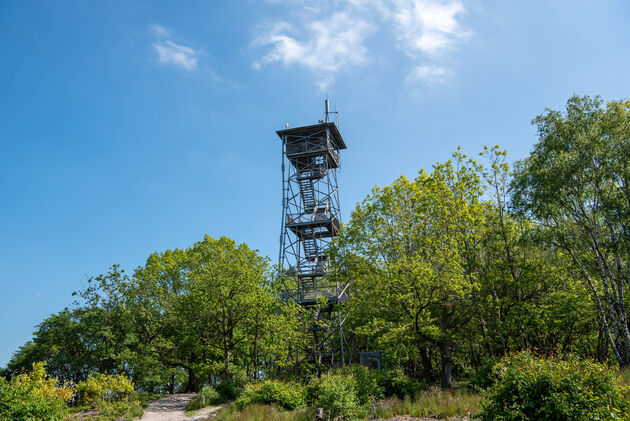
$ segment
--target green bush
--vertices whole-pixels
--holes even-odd
[[[222,402],[236,399],[241,393],[241,388],[236,382],[232,381],[225,381],[216,386],[216,390],[219,394]]]
[[[247,385],[242,393],[236,402],[237,407],[242,409],[252,403],[267,404],[275,403],[285,409],[292,410],[303,408],[306,406],[306,391],[304,386],[293,382],[285,382],[274,380],[269,380],[258,383]]]
[[[215,404],[223,402],[220,395],[212,386],[209,385],[202,388],[197,397],[196,397],[187,404],[186,409],[188,411],[199,409],[209,405]]]
[[[422,389],[421,383],[414,379],[409,378],[401,369],[396,369],[388,371],[381,372],[378,378],[379,386],[383,389],[385,396],[395,396],[402,398],[406,396],[415,397]]]
[[[123,375],[109,375],[100,373],[89,377],[83,382],[78,383],[76,388],[77,402],[79,406],[87,406],[94,407],[103,402],[131,402],[135,396],[134,386],[132,382]]]
[[[67,403],[74,397],[74,388],[72,384],[62,384],[47,374],[44,362],[34,362],[30,372],[21,374],[13,377],[10,382],[0,377],[0,420],[56,420],[64,418],[67,414]]]
[[[111,402],[102,401],[97,403],[95,408],[98,412],[99,415],[98,420],[109,420],[132,419],[135,417],[141,417],[143,414],[143,409],[141,405],[135,402],[127,402],[125,401]]]
[[[624,398],[624,394],[627,390],[616,373],[605,366],[588,360],[569,359],[565,360],[538,358],[525,351],[510,357],[506,358],[496,365],[493,372],[496,382],[488,389],[487,400],[483,407],[481,416],[483,420],[516,420],[531,419],[560,420],[605,420],[626,419],[628,415],[628,403]]]
[[[488,357],[479,368],[477,372],[470,380],[467,386],[470,390],[475,392],[479,392],[488,388],[494,383],[495,379],[493,375],[493,369],[495,365],[499,362],[499,359],[495,357]]]
[[[24,421],[39,420],[51,421],[60,420],[67,416],[67,405],[63,399],[55,396],[49,396],[42,394],[34,384],[26,382],[20,382],[16,377],[9,382],[0,377],[0,420]]]
[[[315,406],[324,409],[330,419],[342,418],[353,419],[357,416],[361,408],[357,395],[357,382],[353,376],[348,376],[335,372],[324,373],[320,379],[315,379],[311,386],[314,391],[315,402]]]
[[[381,383],[382,376],[381,372],[371,370],[366,367],[359,365],[354,365],[340,369],[338,372],[343,375],[353,377],[356,383],[356,393],[359,404],[364,405],[368,403],[373,399],[383,399],[385,396],[385,388]]]

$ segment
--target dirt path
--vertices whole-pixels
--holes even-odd
[[[197,421],[206,420],[213,417],[217,410],[223,407],[223,405],[203,408],[197,411],[193,416],[189,417],[185,416],[185,408],[189,401],[194,398],[197,394],[176,394],[172,395],[168,395],[162,398],[152,402],[147,406],[141,419],[143,421]]]

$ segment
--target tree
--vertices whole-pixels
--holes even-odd
[[[538,128],[538,141],[529,157],[518,164],[513,182],[513,200],[517,208],[548,229],[548,241],[556,248],[565,252],[590,288],[596,303],[608,342],[620,366],[630,365],[630,336],[625,296],[630,285],[630,101],[609,102],[605,107],[600,97],[592,98],[575,96],[568,100],[565,113],[548,109],[532,121]]]
[[[189,319],[195,321],[194,331],[197,338],[206,345],[219,350],[222,354],[224,369],[223,374],[226,381],[231,379],[231,366],[236,348],[245,343],[256,330],[261,311],[266,312],[272,307],[273,297],[264,287],[267,264],[266,260],[244,244],[237,245],[225,236],[216,241],[207,235],[204,240],[197,243],[189,250],[192,270],[190,280],[190,293],[182,302],[184,311]]]
[[[34,361],[47,361],[51,373],[60,378],[77,382],[84,380],[92,373],[123,374],[131,378],[138,387],[146,391],[173,392],[177,389],[196,392],[203,383],[212,383],[220,376],[229,381],[236,371],[257,377],[262,367],[268,369],[272,360],[279,366],[287,364],[290,346],[298,342],[297,306],[275,300],[277,291],[267,272],[267,260],[244,244],[237,244],[225,237],[216,240],[208,236],[188,249],[175,249],[153,254],[129,277],[115,264],[107,273],[90,278],[88,287],[76,294],[80,299],[75,308],[65,310],[49,317],[38,326],[33,338],[16,353],[9,364],[9,369],[14,371],[28,368]]]
[[[510,208],[509,186],[511,175],[506,153],[496,146],[481,153],[488,161],[482,173],[486,184],[485,219],[485,232],[482,243],[479,299],[482,303],[475,315],[477,329],[471,329],[469,338],[470,356],[473,366],[477,366],[485,355],[499,356],[525,349],[536,349],[542,352],[577,353],[596,356],[597,350],[588,347],[596,342],[597,330],[596,314],[587,290],[566,266],[566,258],[562,253],[539,240],[545,233],[544,227],[539,226],[524,215],[514,214]]]
[[[340,247],[347,251],[343,264],[347,269],[346,276],[353,281],[353,298],[350,305],[354,314],[361,313],[364,318],[363,332],[380,332],[381,340],[390,341],[394,338],[415,344],[425,366],[424,373],[430,373],[431,368],[427,353],[428,348],[437,349],[441,360],[441,381],[443,389],[450,387],[453,364],[453,347],[463,333],[474,308],[474,291],[478,289],[478,256],[483,224],[483,210],[479,199],[482,193],[478,164],[456,151],[452,161],[435,165],[430,175],[423,171],[412,181],[402,176],[389,186],[374,188],[371,194],[353,211],[350,222],[342,235]]]

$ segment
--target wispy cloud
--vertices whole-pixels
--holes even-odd
[[[154,35],[158,37],[170,37],[171,35],[171,30],[161,25],[157,24],[154,24],[150,26],[150,28]]]
[[[287,65],[297,64],[309,69],[317,74],[319,86],[323,88],[332,81],[334,75],[342,69],[365,64],[368,60],[368,51],[363,43],[370,30],[370,25],[365,21],[347,12],[335,12],[327,19],[315,20],[305,26],[300,25],[299,30],[286,22],[277,22],[270,30],[265,32],[254,40],[254,45],[258,46],[269,47],[269,51],[253,64],[254,69],[258,69],[270,63],[277,62]]]
[[[314,4],[307,0],[267,0],[272,3],[284,5],[291,19],[276,22],[254,38],[253,45],[267,51],[252,65],[256,70],[272,63],[279,63],[285,66],[297,65],[307,68],[317,75],[317,82],[322,88],[333,81],[336,74],[365,64],[375,57],[385,58],[395,48],[401,51],[409,58],[412,69],[405,80],[409,83],[422,83],[432,85],[444,82],[455,74],[454,70],[447,68],[444,62],[448,55],[455,51],[460,41],[471,35],[461,24],[459,19],[466,13],[465,0],[323,0]],[[394,35],[397,43],[392,48],[378,54],[368,48],[369,37],[380,32],[388,32]]]
[[[203,50],[196,50],[187,46],[175,43],[172,39],[172,30],[159,24],[152,24],[150,30],[156,39],[153,43],[153,47],[157,54],[160,64],[169,65],[188,71],[193,71],[198,69],[198,58],[203,52]]]
[[[443,83],[453,74],[452,70],[445,67],[430,65],[419,65],[413,69],[406,79],[407,83],[423,82],[429,85],[434,86]]]
[[[170,40],[165,40],[156,42],[152,45],[157,52],[160,63],[168,65],[173,65],[182,69],[191,71],[192,70],[196,70],[198,66],[198,57],[201,51],[192,49],[192,48],[177,44]]]

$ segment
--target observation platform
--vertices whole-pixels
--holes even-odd
[[[296,138],[307,138],[326,137],[326,129],[330,128],[331,140],[334,144],[336,149],[348,149],[336,125],[332,122],[320,123],[314,125],[283,129],[283,130],[275,131],[280,138],[287,138],[288,141]]]
[[[322,213],[314,212],[316,213],[306,213],[290,215],[287,215],[286,220],[286,227],[289,229],[301,240],[305,238],[321,238],[334,237],[339,233],[340,227],[339,219],[335,215],[329,216]]]
[[[299,171],[302,172],[322,167],[325,162],[327,168],[338,168],[340,165],[339,154],[339,150],[347,148],[343,139],[334,123],[320,123],[315,125],[292,128],[281,130],[276,132],[281,139],[285,142],[285,150],[286,156],[294,167]],[[313,178],[322,178],[320,177],[310,177]]]
[[[282,299],[291,299],[301,305],[306,307],[315,305],[323,298],[327,304],[342,303],[348,300],[349,296],[347,288],[338,290],[335,286],[330,287],[320,287],[297,290],[286,290],[282,292]]]

